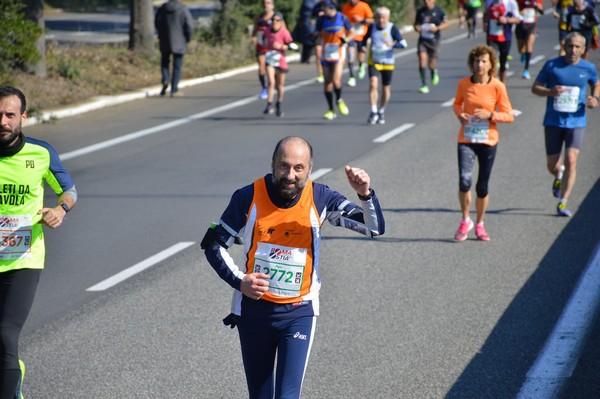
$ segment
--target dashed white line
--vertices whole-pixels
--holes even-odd
[[[530,59],[530,65],[534,65],[542,61],[546,58],[544,55],[538,55]]]
[[[256,97],[254,96],[240,100],[218,107],[179,119],[146,129],[145,129],[112,139],[69,152],[64,153],[59,156],[62,161],[85,155],[126,142],[150,135],[162,132],[172,128],[222,112],[256,101]]]
[[[155,265],[165,259],[195,244],[195,242],[180,242],[137,264],[126,269],[87,289],[86,291],[103,291],[108,289],[143,271]]]
[[[416,125],[413,123],[405,123],[397,128],[385,134],[378,137],[373,140],[374,143],[383,143],[400,134],[410,129]]]
[[[441,107],[449,107],[453,105],[454,103],[455,98],[453,96],[453,98],[441,104]]]
[[[60,155],[60,159],[63,161],[85,155],[130,141],[154,134],[164,132],[175,127],[180,126],[195,121],[251,103],[258,100],[256,96],[252,96],[189,116],[169,122],[156,126],[134,132],[109,140],[92,145],[84,147],[80,149],[64,153]],[[286,87],[286,91],[294,90],[303,86],[314,83],[314,79],[309,79]]]
[[[600,246],[598,246],[592,259],[586,268],[575,290],[569,300],[559,320],[534,364],[527,374],[527,378],[516,399],[552,399],[559,392],[566,379],[571,376],[573,370],[580,356],[584,341],[594,319],[600,302]]]

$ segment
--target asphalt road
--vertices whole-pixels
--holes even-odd
[[[484,39],[469,40],[454,26],[446,32],[439,63],[442,82],[427,95],[419,94],[414,35],[407,35],[411,47],[398,58],[386,126],[367,126],[368,106],[367,81],[342,91],[351,113],[332,122],[320,119],[326,108],[321,85],[314,83],[314,65],[291,64],[283,119],[262,116],[263,102],[257,99],[256,71],[185,89],[186,96],[174,99],[153,97],[25,129],[27,134],[50,141],[64,157],[80,191],[80,202],[62,229],[47,233],[47,264],[33,309],[22,336],[21,355],[28,365],[25,392],[27,398],[233,398],[247,396],[236,333],[220,323],[229,311],[231,289],[217,277],[203,257],[198,244],[210,222],[218,218],[233,191],[268,171],[274,143],[286,134],[304,135],[315,147],[315,171],[331,170],[318,179],[354,198],[341,171],[346,163],[366,168],[384,207],[388,232],[377,240],[365,240],[341,229],[325,228],[322,252],[322,311],[304,387],[304,398],[512,398],[517,395],[599,242],[600,146],[598,110],[589,112],[585,148],[580,158],[576,188],[568,205],[576,214],[569,219],[555,217],[550,187],[552,179],[546,171],[541,122],[545,101],[529,93],[532,82],[521,79],[517,54],[510,66],[518,73],[506,82],[514,109],[522,111],[513,125],[501,126],[501,140],[491,182],[491,201],[486,224],[492,241],[455,243],[452,238],[459,223],[455,142],[458,124],[447,103],[453,98],[457,80],[468,74],[465,58],[470,47]],[[196,243],[105,291],[87,291],[93,286],[180,243]],[[565,398],[584,397],[599,385],[593,369],[579,367],[566,384]],[[555,56],[555,19],[543,17],[535,55]],[[596,333],[581,357],[593,367]],[[118,144],[99,149],[89,146],[120,139]],[[543,63],[542,59],[531,68],[534,77]],[[578,385],[577,380],[589,384],[585,394]],[[403,131],[386,141],[385,134]]]

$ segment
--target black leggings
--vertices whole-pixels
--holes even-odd
[[[461,192],[468,192],[472,184],[472,174],[476,156],[479,164],[479,171],[476,186],[476,193],[479,198],[485,198],[488,194],[488,184],[496,154],[497,145],[493,146],[482,144],[468,144],[458,143],[458,150],[459,178],[459,188]]]
[[[13,399],[20,380],[20,372],[18,352],[18,342],[20,333],[30,311],[42,270],[26,269],[5,272],[0,273],[0,366],[0,399]]]

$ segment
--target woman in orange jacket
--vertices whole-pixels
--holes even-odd
[[[511,123],[514,119],[512,108],[505,85],[495,77],[496,73],[497,58],[495,50],[491,47],[486,45],[478,45],[471,50],[468,57],[468,65],[473,75],[464,78],[459,81],[453,107],[455,113],[461,124],[458,136],[459,198],[463,219],[455,235],[456,241],[463,241],[467,239],[469,231],[475,227],[476,236],[479,240],[486,241],[490,240],[483,223],[489,200],[488,185],[496,152],[499,137],[497,123]],[[469,215],[470,214],[472,173],[476,157],[478,161],[479,171],[476,186],[476,203],[477,222],[475,226]]]

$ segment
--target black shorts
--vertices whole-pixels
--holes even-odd
[[[545,139],[546,155],[555,155],[561,153],[563,144],[564,143],[566,148],[573,148],[580,149],[584,138],[585,128],[564,128],[553,126],[544,126],[545,134]]]
[[[365,48],[365,46],[362,41],[355,41],[353,40],[348,43],[348,47],[356,47],[358,52],[362,52]]]
[[[431,40],[421,39],[421,37],[418,41],[417,49],[417,53],[426,52],[430,58],[437,58],[438,54],[439,44],[439,42],[435,40]]]
[[[468,5],[465,5],[466,14],[466,18],[469,19],[476,19],[477,12],[479,7],[472,7]]]
[[[528,38],[530,35],[535,35],[536,25],[535,23],[518,23],[515,29],[515,34],[516,38],[520,40],[524,40]]]
[[[368,72],[370,77],[381,75],[381,82],[383,86],[388,86],[391,84],[393,75],[393,69],[387,69],[377,70],[375,66],[373,65],[369,65]]]
[[[566,38],[567,34],[568,36],[569,31],[564,29],[559,29],[559,42],[563,42]]]

